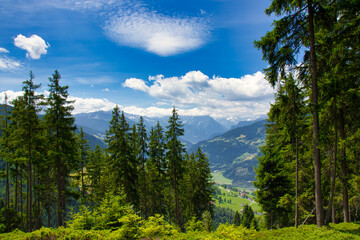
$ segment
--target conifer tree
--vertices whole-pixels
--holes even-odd
[[[234,225],[236,226],[240,226],[241,221],[240,220],[240,215],[238,211],[236,211],[234,217]]]
[[[55,170],[55,179],[57,195],[57,202],[56,206],[57,212],[57,226],[64,226],[66,215],[66,206],[69,195],[70,173],[77,168],[76,151],[76,140],[74,132],[76,128],[74,124],[75,120],[71,113],[74,107],[70,104],[74,102],[68,100],[68,86],[61,86],[60,83],[61,76],[56,69],[54,73],[49,79],[50,83],[49,86],[49,96],[47,100],[47,107],[44,118],[47,128],[47,137],[49,142],[48,151],[48,158],[52,166]]]
[[[96,146],[94,151],[90,151],[89,156],[89,160],[86,165],[86,168],[89,180],[89,198],[91,209],[94,210],[94,206],[101,202],[102,197],[105,196],[105,190],[106,188],[104,184],[103,185],[104,180],[102,178],[104,171],[106,157],[103,151],[98,144]]]
[[[105,140],[108,145],[107,152],[109,154],[107,167],[108,175],[112,182],[108,184],[110,185],[114,194],[118,194],[122,191],[124,191],[126,195],[126,202],[133,204],[136,209],[138,205],[137,180],[137,163],[130,145],[131,144],[130,133],[129,134],[130,129],[123,112],[121,114],[117,105],[113,110],[109,128],[110,129],[106,132],[106,136]]]
[[[41,151],[42,139],[42,130],[39,118],[38,119],[39,101],[44,96],[35,94],[36,89],[40,87],[40,85],[35,85],[33,81],[34,79],[34,75],[30,70],[30,79],[23,82],[23,88],[24,94],[13,101],[14,107],[11,119],[13,127],[10,134],[10,139],[12,147],[14,151],[13,160],[20,163],[20,166],[24,168],[26,180],[26,215],[25,230],[30,232],[33,228],[34,219],[33,212],[34,203],[33,198],[35,181],[34,180],[34,175],[36,170],[36,166],[43,151]]]
[[[172,115],[169,119],[166,134],[166,156],[168,171],[168,177],[170,185],[170,189],[173,194],[173,198],[171,200],[172,204],[174,204],[175,222],[179,227],[183,228],[183,219],[180,198],[180,184],[183,178],[184,168],[184,160],[183,155],[185,152],[184,146],[180,140],[179,137],[184,134],[184,130],[176,110],[174,106],[172,111]]]
[[[82,203],[85,203],[86,201],[87,187],[85,183],[85,166],[87,165],[89,152],[90,147],[89,146],[88,141],[85,137],[82,127],[81,126],[79,135],[78,137],[79,151],[78,155],[79,153],[79,172],[81,184],[80,190],[81,188],[81,199]]]
[[[319,15],[323,14],[323,9],[322,5],[326,0],[317,1],[309,0],[303,1],[281,0],[273,0],[269,8],[264,11],[269,15],[273,13],[277,16],[282,17],[281,19],[274,21],[273,30],[269,32],[259,41],[255,41],[255,46],[263,51],[263,59],[267,61],[271,65],[265,71],[266,77],[273,87],[280,78],[284,76],[288,68],[292,68],[297,64],[296,57],[303,48],[307,49],[303,62],[307,67],[307,72],[310,76],[311,93],[310,98],[312,103],[313,143],[314,174],[315,184],[315,199],[317,223],[318,227],[322,226],[324,222],[323,211],[323,198],[321,184],[321,163],[319,145],[319,138],[320,134],[319,125],[319,111],[318,98],[319,94],[318,85],[318,65],[315,46],[316,44],[315,33],[315,27],[320,30],[319,23]]]
[[[147,180],[149,185],[148,199],[149,205],[149,215],[153,216],[156,214],[165,214],[164,209],[165,202],[164,198],[165,178],[165,172],[166,168],[165,161],[165,146],[163,129],[158,121],[157,125],[151,129],[149,140],[149,157],[146,163]]]

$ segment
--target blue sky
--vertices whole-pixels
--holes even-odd
[[[217,119],[253,119],[268,112],[269,103],[273,102],[273,90],[265,80],[262,70],[266,65],[260,52],[253,47],[253,41],[261,38],[271,27],[272,19],[264,14],[264,10],[271,2],[267,0],[134,0],[52,0],[0,0],[0,92],[7,92],[10,98],[21,94],[22,82],[28,78],[30,69],[36,74],[35,82],[43,84],[40,92],[46,91],[49,78],[56,68],[62,76],[62,84],[69,85],[69,92],[72,98],[76,100],[74,113],[111,109],[116,104],[129,113],[151,116],[169,115],[174,104],[179,110],[180,115],[209,115]],[[1,93],[0,101],[4,101]]]

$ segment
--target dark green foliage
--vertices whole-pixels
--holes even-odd
[[[260,230],[259,229],[258,224],[255,218],[254,211],[253,213],[252,207],[246,204],[243,209],[242,215],[241,219],[240,224],[248,229]]]
[[[167,126],[166,137],[166,145],[165,145],[167,149],[166,153],[167,167],[168,170],[167,175],[170,184],[169,193],[170,204],[173,206],[171,211],[173,211],[175,223],[183,229],[183,219],[180,198],[180,184],[183,179],[184,167],[184,155],[185,151],[184,147],[179,138],[181,136],[184,134],[184,131],[175,107],[173,107],[172,115],[169,120],[169,125]]]
[[[133,149],[131,147],[131,139],[129,126],[126,120],[123,111],[120,116],[120,109],[116,106],[113,111],[113,117],[110,123],[109,131],[107,131],[105,140],[108,145],[107,151],[109,155],[107,166],[108,176],[110,177],[108,185],[112,191],[116,194],[122,189],[123,189],[126,195],[127,202],[135,205],[135,209],[138,205],[137,180],[137,164],[136,159],[134,159]]]
[[[19,228],[20,224],[20,218],[16,210],[12,208],[7,208],[3,207],[1,208],[0,209],[0,233],[10,232],[17,228]]]
[[[49,164],[54,170],[54,183],[56,187],[57,195],[56,212],[57,210],[57,226],[62,226],[66,218],[67,202],[70,195],[70,172],[77,168],[76,147],[76,140],[74,132],[76,128],[74,125],[75,118],[70,114],[73,109],[72,102],[68,100],[68,86],[60,86],[60,79],[61,77],[57,69],[49,80],[49,97],[47,100],[47,106],[48,104],[44,118],[47,129],[48,149],[48,153],[47,157]]]
[[[240,226],[241,220],[240,219],[240,215],[238,211],[236,211],[234,217],[234,225],[236,226]]]
[[[234,217],[235,213],[232,209],[228,208],[226,208],[214,207],[214,211],[213,222],[215,228],[216,228],[221,224],[230,223],[228,224],[233,224]]]

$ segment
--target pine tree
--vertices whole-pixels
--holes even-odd
[[[321,163],[319,145],[319,138],[320,134],[319,125],[319,111],[318,98],[319,94],[318,85],[318,66],[315,47],[316,43],[315,34],[315,26],[319,26],[318,16],[322,14],[323,9],[322,5],[325,1],[315,1],[309,0],[303,1],[281,0],[273,0],[269,8],[264,11],[269,15],[273,13],[277,16],[282,17],[281,19],[274,21],[273,30],[269,32],[259,41],[255,41],[255,46],[263,51],[263,59],[267,61],[271,65],[265,71],[266,77],[273,87],[281,76],[283,78],[288,68],[292,68],[296,63],[296,57],[304,47],[308,49],[303,62],[308,65],[306,71],[310,74],[311,86],[311,93],[310,98],[312,103],[313,129],[313,147],[315,190],[315,199],[317,223],[318,227],[322,226],[324,222],[323,211],[323,198],[321,184]]]
[[[24,169],[26,180],[26,219],[25,223],[22,221],[25,225],[25,231],[33,231],[34,216],[33,214],[34,202],[33,198],[35,186],[34,175],[36,172],[36,166],[42,154],[42,128],[37,113],[40,111],[39,106],[39,102],[43,96],[35,94],[35,90],[41,86],[33,83],[34,75],[30,70],[30,79],[23,82],[23,88],[24,94],[13,101],[14,107],[11,118],[13,128],[12,129],[9,138],[11,146],[13,150],[13,161],[20,163],[21,171],[22,173]],[[20,191],[22,197],[22,188]],[[21,181],[23,176],[20,175]]]
[[[258,225],[256,220],[255,217],[254,213],[251,207],[252,206],[250,206],[246,204],[243,209],[242,217],[240,222],[241,222],[240,224],[245,227],[249,229],[254,228],[252,229],[258,230]]]
[[[78,135],[79,153],[79,173],[81,180],[81,188],[80,186],[81,192],[81,201],[83,204],[86,203],[87,187],[85,183],[85,166],[87,165],[89,152],[90,147],[89,146],[88,141],[85,137],[82,127],[80,129],[79,137]]]
[[[183,178],[184,166],[183,161],[184,163],[183,155],[185,151],[184,146],[178,138],[184,134],[184,130],[176,110],[174,106],[172,113],[172,115],[169,119],[166,134],[166,155],[168,170],[168,176],[170,185],[170,189],[173,194],[173,199],[171,200],[174,205],[175,218],[175,222],[179,227],[183,228],[183,220],[180,199],[180,184]]]
[[[165,202],[164,195],[165,181],[165,172],[166,168],[165,161],[165,148],[163,128],[161,126],[159,122],[157,122],[157,125],[151,129],[149,140],[149,157],[146,163],[147,180],[149,185],[148,199],[149,209],[149,215],[153,216],[156,214],[165,214],[164,208]]]
[[[234,217],[234,225],[236,226],[240,226],[241,220],[240,222],[241,218],[240,220],[240,215],[238,211],[236,211]]]
[[[71,113],[74,107],[70,104],[74,102],[68,100],[68,86],[61,86],[60,83],[61,76],[56,69],[54,73],[49,79],[50,82],[49,87],[49,96],[47,100],[47,106],[48,104],[44,118],[47,128],[47,137],[49,142],[48,151],[48,157],[51,162],[52,166],[55,170],[55,174],[54,178],[56,183],[57,197],[57,226],[64,226],[66,215],[66,205],[69,195],[70,173],[77,168],[76,153],[76,140],[74,131],[77,128],[73,125],[75,120]]]
[[[90,204],[92,211],[94,210],[94,206],[101,202],[102,197],[105,196],[105,190],[106,188],[104,183],[103,185],[104,179],[103,181],[102,176],[107,177],[105,176],[104,175],[104,170],[106,157],[103,151],[98,144],[96,146],[94,151],[90,151],[89,157],[89,161],[87,162],[86,167],[87,172],[89,181],[89,198]]]
[[[117,105],[113,110],[112,115],[112,119],[110,122],[109,130],[107,131],[105,140],[108,145],[107,152],[109,154],[107,166],[107,173],[112,182],[109,182],[109,186],[115,194],[119,194],[123,190],[126,195],[126,202],[133,204],[137,208],[138,204],[137,181],[137,164],[131,147],[130,130],[129,126],[124,116],[124,112],[121,113]]]

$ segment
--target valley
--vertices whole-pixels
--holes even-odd
[[[196,152],[198,147],[205,153],[209,160],[210,166],[215,178],[221,178],[220,172],[225,177],[230,180],[232,185],[239,187],[253,188],[252,181],[256,180],[254,168],[257,164],[257,157],[260,151],[259,148],[264,142],[265,138],[265,120],[261,119],[250,121],[241,121],[228,129],[219,122],[209,116],[179,116],[184,128],[184,135],[180,138],[186,148],[190,152]],[[101,147],[106,146],[103,140],[111,118],[111,111],[99,111],[91,113],[75,114],[75,122],[78,127],[82,127],[92,148],[98,143]],[[144,123],[148,133],[150,132],[151,128],[155,126],[158,121],[164,127],[168,125],[168,117],[160,117],[156,118],[144,117]],[[128,121],[130,126],[137,123],[140,116],[126,113],[125,116]],[[225,182],[218,183],[230,185],[224,178]]]

